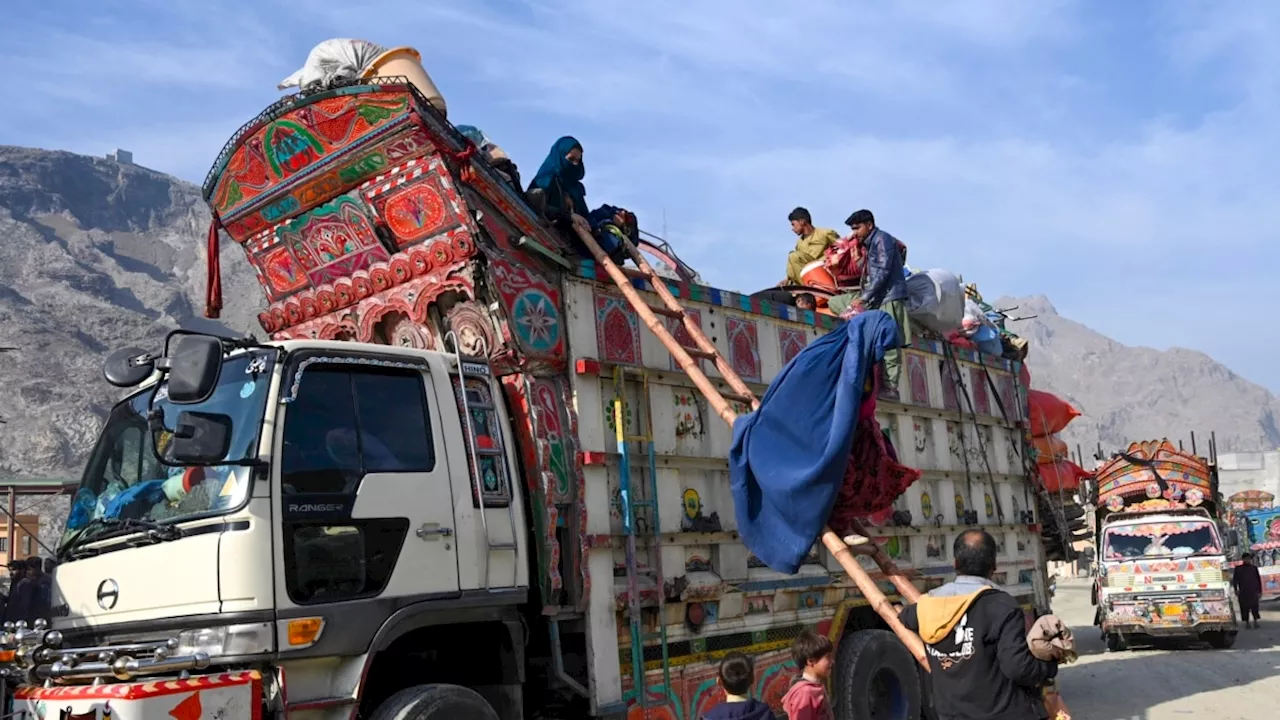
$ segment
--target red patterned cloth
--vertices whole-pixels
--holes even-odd
[[[876,392],[869,392],[862,405],[849,462],[828,524],[836,533],[844,535],[858,532],[856,520],[888,510],[894,501],[913,483],[921,477],[921,471],[899,464],[895,450],[875,418]],[[878,390],[878,375],[873,387]]]
[[[835,276],[838,285],[843,287],[858,284],[861,280],[864,270],[864,253],[856,239],[851,236],[841,239],[827,248],[825,252],[825,263]]]

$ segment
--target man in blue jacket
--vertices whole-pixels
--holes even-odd
[[[853,302],[856,310],[880,309],[892,316],[898,327],[898,345],[885,353],[882,398],[895,402],[899,400],[899,388],[902,370],[902,356],[899,348],[911,344],[911,332],[908,316],[908,296],[901,245],[896,238],[877,227],[871,211],[864,209],[854,212],[846,221],[858,242],[865,248],[866,266],[861,296]]]

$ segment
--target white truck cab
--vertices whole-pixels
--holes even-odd
[[[264,689],[290,717],[346,717],[352,713],[377,651],[430,630],[438,641],[420,644],[425,657],[401,658],[406,670],[433,664],[457,674],[456,660],[441,651],[481,643],[518,650],[524,641],[517,607],[526,601],[528,578],[522,498],[511,484],[516,475],[508,419],[487,366],[438,352],[336,341],[257,344],[180,333],[171,337],[167,356],[153,357],[135,348],[115,357],[117,385],[152,376],[111,411],[73,501],[56,578],[52,632],[20,632],[30,680],[144,680],[149,676],[199,670],[260,670]],[[521,682],[513,651],[509,669],[494,661],[490,705],[519,702]],[[432,670],[436,683],[450,674]],[[460,393],[460,366],[467,386]]]

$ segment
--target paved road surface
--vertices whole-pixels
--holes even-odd
[[[1271,720],[1280,716],[1280,603],[1264,603],[1262,629],[1242,630],[1232,650],[1213,650],[1199,643],[1165,649],[1144,648],[1108,654],[1094,625],[1087,580],[1058,581],[1054,613],[1072,625],[1081,657],[1076,663],[1061,668],[1059,676],[1060,690],[1075,720],[1191,720],[1202,718],[1217,720]]]

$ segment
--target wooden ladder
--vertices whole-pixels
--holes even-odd
[[[664,279],[659,276],[631,242],[620,238],[638,269],[624,269],[612,261],[595,240],[585,220],[574,215],[574,230],[599,266],[603,268],[647,327],[663,344],[719,416],[732,427],[737,417],[729,401],[742,402],[757,410],[759,401],[669,290]],[[870,604],[927,671],[928,664],[922,639],[900,622],[897,610],[854,557],[855,553],[871,557],[905,601],[915,603],[921,594],[908,578],[874,542],[850,548],[830,527],[823,527],[822,541]],[[680,320],[697,347],[693,349],[684,348],[671,334],[660,316]],[[734,392],[722,393],[702,371],[699,363],[700,359],[711,360]],[[631,278],[642,278],[651,284],[664,304],[660,307],[650,305],[631,284]]]

